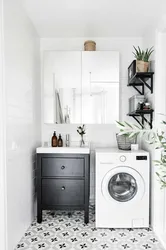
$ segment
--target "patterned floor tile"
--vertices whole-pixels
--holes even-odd
[[[54,211],[56,212],[44,211],[43,214],[43,220],[42,224],[38,224],[35,220],[31,225],[15,249],[16,250],[20,249],[21,250],[101,250],[105,249],[118,250],[164,250],[164,249],[150,228],[146,229],[116,229],[112,228],[108,229],[101,229],[95,228],[95,216],[94,207],[90,207],[90,221],[87,225],[83,223],[84,217],[84,211],[76,211],[70,213],[66,211]]]

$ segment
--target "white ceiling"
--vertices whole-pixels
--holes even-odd
[[[138,36],[142,36],[150,28],[157,24],[158,20],[166,11],[166,0],[21,0],[29,16],[41,37],[95,37]]]

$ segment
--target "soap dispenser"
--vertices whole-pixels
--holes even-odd
[[[62,134],[59,134],[58,143],[58,147],[63,147],[63,141],[61,135]]]
[[[58,141],[57,140],[56,131],[54,131],[52,138],[52,147],[57,147]]]

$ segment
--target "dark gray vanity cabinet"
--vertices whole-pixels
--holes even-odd
[[[52,153],[47,154],[43,153],[41,154],[37,154],[37,219],[38,223],[42,223],[42,210],[53,210],[57,209],[64,210],[84,209],[85,213],[84,221],[87,223],[89,222],[89,204],[90,182],[90,158],[89,154],[56,154]]]

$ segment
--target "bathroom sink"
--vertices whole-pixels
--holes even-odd
[[[40,154],[49,153],[57,153],[68,154],[66,153],[75,154],[89,154],[90,152],[90,148],[88,147],[83,147],[72,146],[68,147],[40,147],[36,148],[36,153],[42,153]]]

